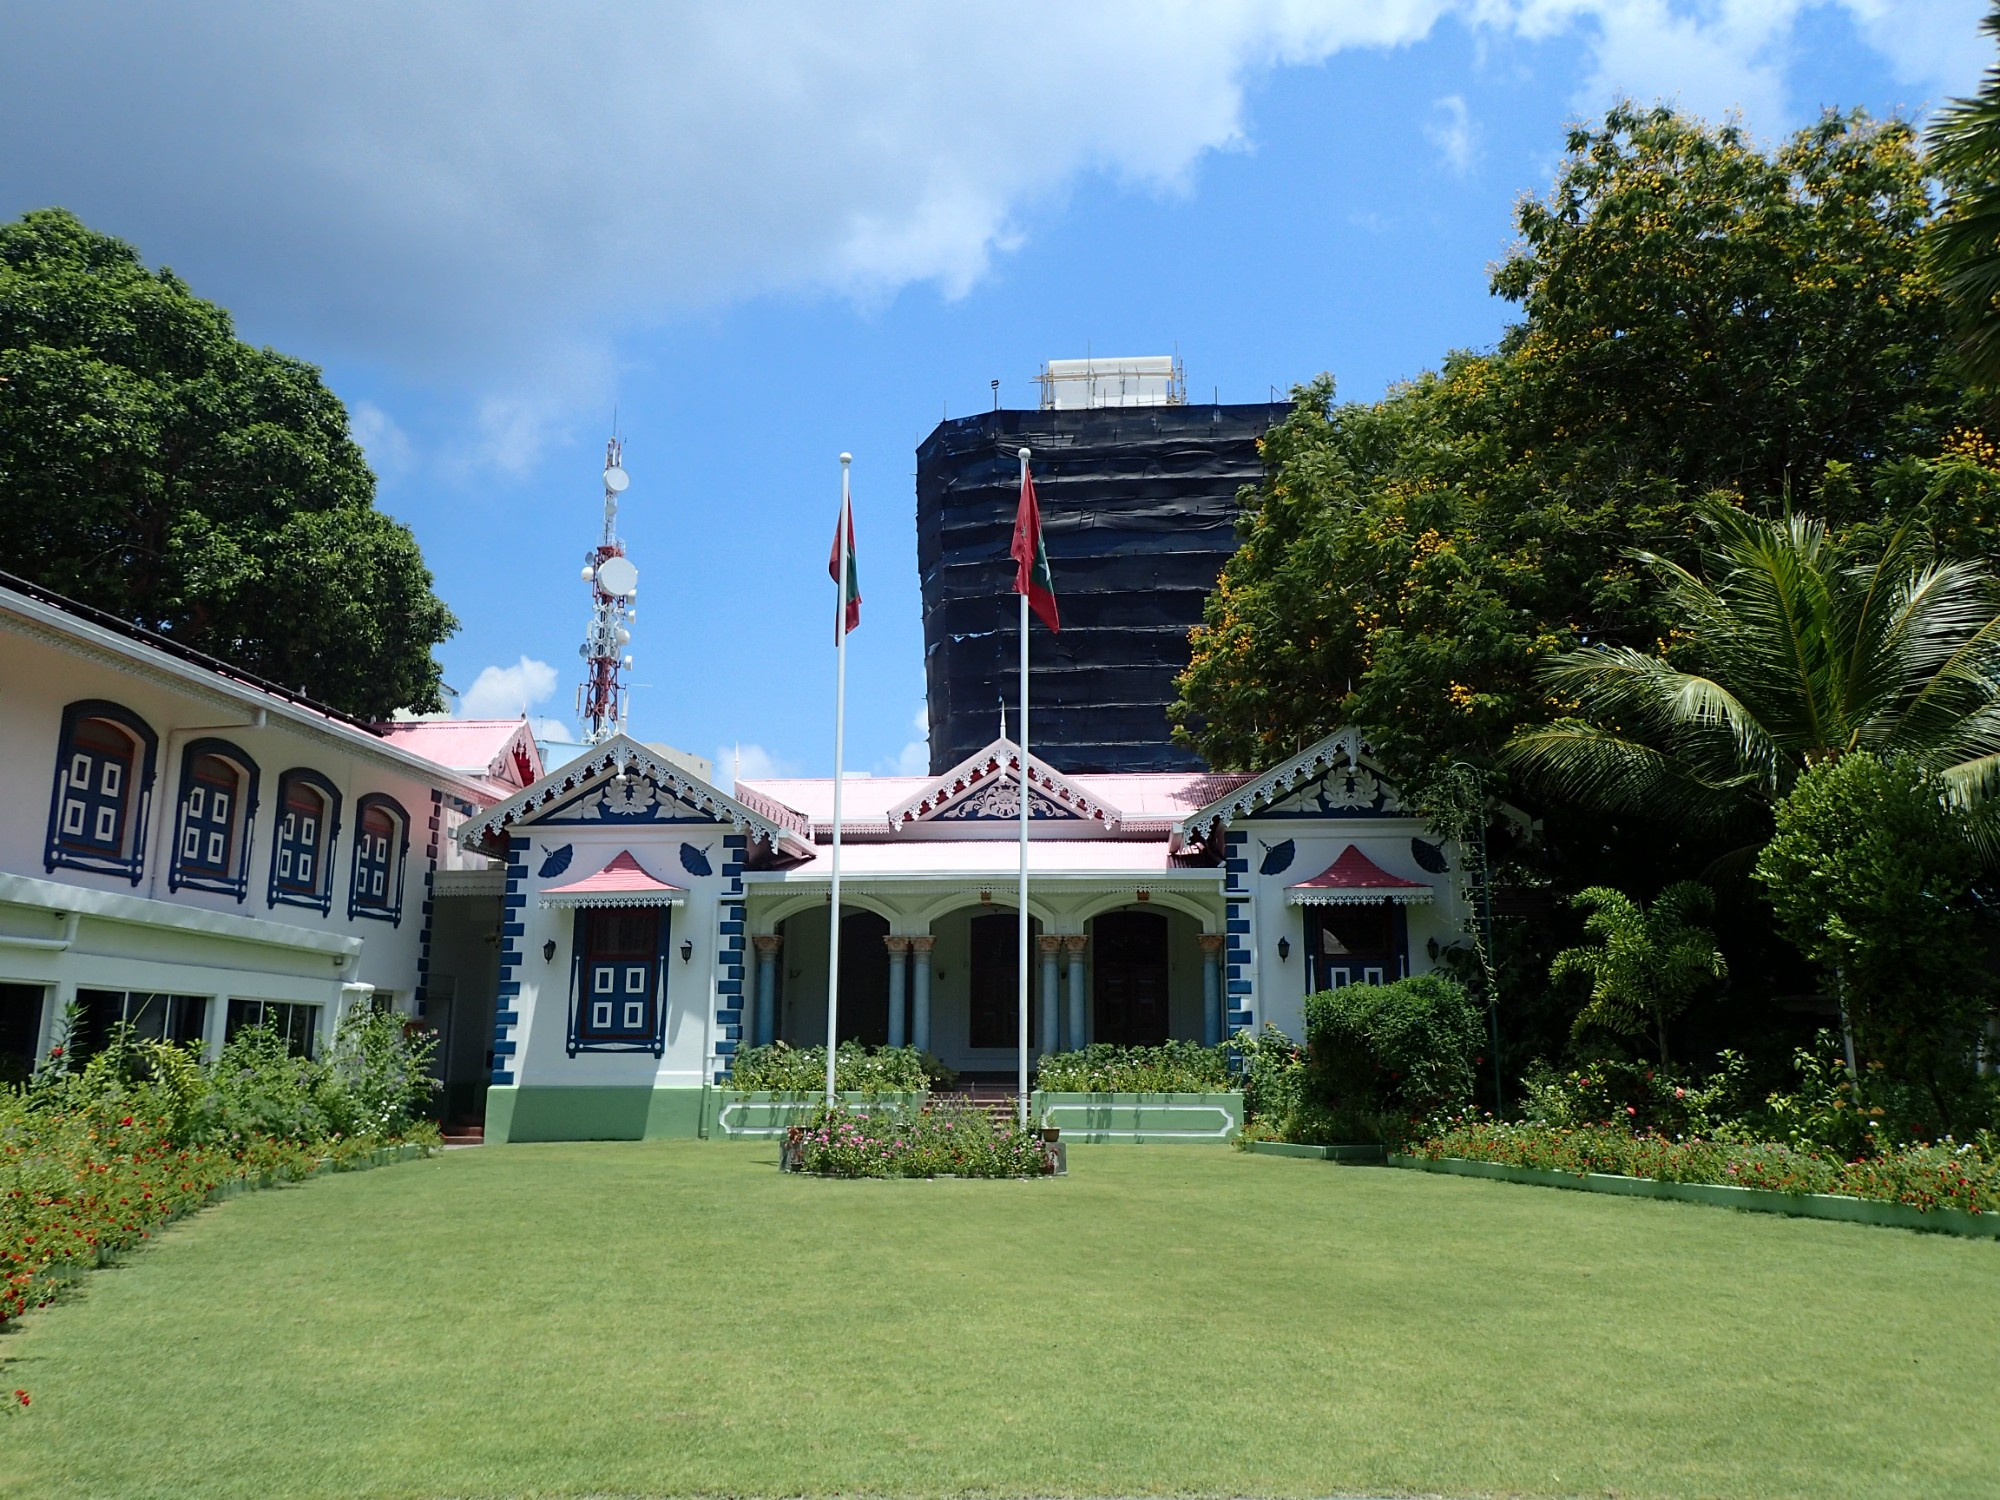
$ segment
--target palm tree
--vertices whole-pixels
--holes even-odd
[[[1928,231],[1932,260],[1962,332],[1961,357],[1968,376],[1980,385],[2000,390],[2000,67],[1989,67],[1975,96],[1958,99],[1939,112],[1928,133],[1929,165],[1945,184],[1948,193],[1943,212]],[[2000,3],[1995,3],[1981,29],[2000,41]]]
[[[2000,581],[1980,563],[1940,560],[1923,534],[1907,526],[1882,541],[1833,539],[1821,523],[1801,516],[1769,521],[1718,505],[1706,514],[1713,536],[1702,576],[1649,553],[1636,554],[1658,579],[1693,671],[1633,648],[1586,647],[1554,660],[1544,671],[1545,686],[1574,716],[1516,735],[1503,752],[1504,761],[1549,792],[1601,810],[1642,813],[1714,831],[1767,815],[1807,765],[1857,750],[1907,758],[1939,774],[1956,802],[1977,808],[2000,783]]]
[[[1695,920],[1713,911],[1713,892],[1699,882],[1683,881],[1666,886],[1648,908],[1613,887],[1587,887],[1571,899],[1572,905],[1589,913],[1583,926],[1595,943],[1558,952],[1549,970],[1552,982],[1578,974],[1591,980],[1589,1001],[1574,1021],[1572,1035],[1579,1038],[1596,1026],[1630,1038],[1652,1032],[1662,1065],[1669,1062],[1667,1026],[1705,986],[1727,977],[1727,965],[1711,931]]]

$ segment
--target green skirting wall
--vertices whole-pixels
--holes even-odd
[[[484,1133],[487,1143],[587,1140],[632,1140],[698,1136],[702,1130],[704,1097],[710,1092],[701,1088],[513,1086],[495,1086],[488,1089]]]
[[[1064,1140],[1085,1143],[1174,1144],[1219,1144],[1235,1139],[1244,1122],[1242,1093],[1080,1093],[1035,1091],[1030,1098],[1030,1124],[1059,1126]]]
[[[711,1096],[708,1136],[723,1139],[769,1139],[784,1133],[790,1126],[808,1123],[822,1106],[824,1095],[816,1092],[754,1092],[715,1089]],[[889,1110],[905,1116],[922,1110],[927,1096],[923,1093],[876,1095],[845,1091],[838,1096],[843,1104],[853,1110]]]

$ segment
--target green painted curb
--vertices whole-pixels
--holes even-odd
[[[1284,1142],[1256,1141],[1247,1143],[1246,1149],[1251,1153],[1287,1157],[1321,1160],[1349,1164],[1384,1165],[1387,1154],[1385,1147],[1375,1144],[1314,1145]]]
[[[1244,1114],[1242,1093],[1091,1093],[1036,1090],[1030,1098],[1030,1123],[1039,1126],[1045,1123],[1059,1127],[1064,1140],[1082,1143],[1176,1144],[1220,1144],[1232,1141],[1241,1131]]]
[[[1672,1182],[1610,1174],[1583,1174],[1462,1159],[1433,1159],[1391,1154],[1388,1166],[1555,1188],[1703,1204],[1741,1210],[2000,1240],[2000,1214],[1941,1208],[1926,1211],[1907,1204],[1823,1194],[1790,1194],[1774,1190],[1725,1185]]]

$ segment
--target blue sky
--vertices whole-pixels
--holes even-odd
[[[1034,400],[1033,374],[1047,358],[1179,351],[1193,396],[1246,402],[1330,369],[1345,397],[1372,398],[1456,348],[1490,345],[1507,319],[1485,276],[1510,243],[1512,204],[1550,185],[1565,127],[1618,97],[1667,98],[1772,139],[1832,105],[1914,115],[1973,86],[1986,58],[1979,0],[1379,0],[1368,3],[941,7],[258,4],[213,0],[196,11],[0,2],[0,215],[61,203],[235,311],[243,335],[322,365],[380,474],[379,505],[412,526],[463,628],[441,655],[470,712],[527,712],[571,725],[587,597],[577,571],[599,523],[601,450],[616,409],[632,477],[620,526],[640,575],[633,731],[760,772],[831,770],[833,591],[825,571],[843,449],[852,451],[865,619],[850,648],[849,768],[922,767],[922,642],[913,530],[915,444],[945,415]]]

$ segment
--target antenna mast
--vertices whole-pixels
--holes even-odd
[[[621,673],[632,666],[632,657],[622,652],[631,639],[629,625],[637,616],[631,601],[636,594],[638,571],[628,558],[616,533],[617,498],[629,486],[629,477],[622,467],[622,441],[614,435],[607,443],[603,476],[604,502],[602,539],[586,556],[581,578],[592,588],[592,613],[579,653],[585,661],[585,677],[577,693],[577,712],[584,725],[583,736],[586,744],[599,744],[625,727],[626,699]]]

